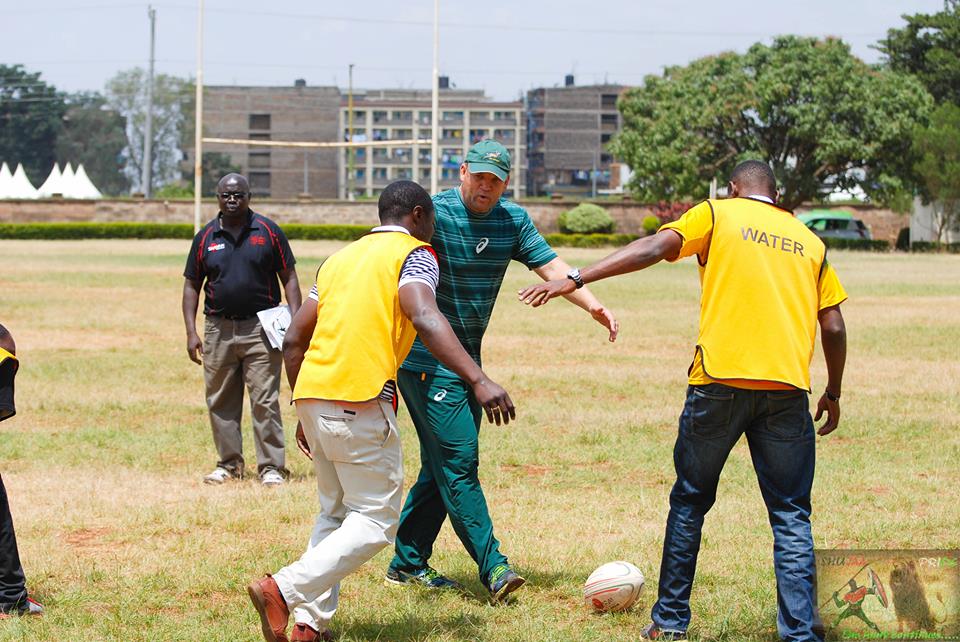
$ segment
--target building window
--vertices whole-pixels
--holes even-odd
[[[442,149],[440,163],[444,168],[454,168],[458,169],[463,162],[462,151],[458,149]]]
[[[381,162],[385,161],[389,159],[389,149],[382,147],[376,147],[372,149],[372,157],[375,162]]]
[[[372,136],[374,141],[383,141],[388,139],[388,129],[372,129]]]
[[[394,159],[398,161],[407,163],[411,162],[412,156],[412,150],[409,148],[394,148],[393,153]]]
[[[357,168],[355,171],[355,177],[358,179],[363,179],[365,176],[365,169],[363,168]]]
[[[612,137],[612,134],[606,133],[603,134],[602,133],[600,138],[601,144],[605,144],[609,143]]]
[[[259,168],[269,168],[271,165],[271,153],[268,151],[257,151],[255,152],[251,151],[248,156],[248,166],[250,169]]]
[[[374,124],[384,123],[387,119],[387,111],[373,111],[372,114]]]
[[[249,140],[271,140],[271,134],[267,133],[249,133]]]
[[[412,168],[406,167],[399,167],[395,169],[395,178],[399,180],[408,180],[412,179],[413,175]]]
[[[441,134],[441,138],[446,139],[461,139],[463,134],[462,130],[458,129],[443,129]]]
[[[424,125],[429,125],[431,122],[431,116],[432,116],[431,112],[420,111],[418,114],[418,120],[419,124]]]
[[[512,111],[494,111],[494,119],[500,121],[509,121],[514,122],[516,117],[515,113]]]
[[[428,168],[421,168],[419,177],[421,181],[429,181],[431,176],[431,170]]]
[[[393,134],[391,138],[394,140],[409,140],[413,138],[413,130],[404,128],[402,129],[394,129]]]
[[[372,175],[375,180],[386,180],[388,176],[387,175],[387,168],[381,167],[375,167],[372,171]]]
[[[444,167],[441,171],[441,178],[444,180],[450,180],[455,179],[459,177],[459,171],[455,169]]]
[[[477,143],[488,136],[488,130],[484,129],[470,129],[470,140],[471,144]]]
[[[271,176],[270,172],[250,171],[248,176],[250,188],[252,193],[259,196],[269,196],[271,188]]]
[[[512,129],[495,129],[494,132],[494,138],[502,143],[507,144],[512,144],[515,140],[515,131]]]
[[[392,120],[397,121],[412,121],[412,111],[393,111],[392,116]]]
[[[249,129],[254,130],[267,130],[271,129],[271,114],[249,114]]]
[[[470,114],[471,123],[482,123],[491,121],[490,112],[484,111],[471,111]]]
[[[464,111],[443,111],[441,117],[441,121],[447,121],[445,122],[462,120],[464,115]]]
[[[601,97],[601,109],[616,109],[618,96],[617,94],[603,94]]]

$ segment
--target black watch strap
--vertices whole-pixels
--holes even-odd
[[[830,389],[825,389],[825,394],[827,398],[831,401],[836,402],[840,400],[840,396],[839,394],[835,395],[828,390]]]
[[[579,269],[573,268],[568,272],[566,276],[574,282],[577,289],[584,287],[584,282],[581,276]]]

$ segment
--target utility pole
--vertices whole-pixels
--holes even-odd
[[[438,194],[439,166],[439,0],[434,0],[433,66],[432,73],[432,100],[431,119],[432,123],[431,146],[431,194]]]
[[[354,132],[353,128],[354,116],[353,89],[353,80],[352,82],[354,64],[350,62],[348,77],[348,142],[352,143],[354,140]],[[355,156],[353,147],[347,147],[348,162],[347,179],[347,200],[354,201],[354,160]]]
[[[156,10],[148,5],[148,15],[150,22],[150,45],[149,68],[147,83],[147,107],[144,140],[142,178],[144,197],[148,199],[152,197],[152,147],[153,125],[153,99],[155,55],[155,28]]]
[[[195,148],[194,171],[194,232],[199,232],[201,225],[202,160],[203,96],[203,26],[204,0],[199,0],[197,31],[197,70],[195,100]]]
[[[592,198],[596,199],[597,195],[597,175],[598,171],[597,156],[597,152],[595,152],[593,156],[593,164],[591,173],[592,183]]]

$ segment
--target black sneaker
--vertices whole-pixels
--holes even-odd
[[[451,589],[459,591],[464,591],[463,586],[457,582],[443,575],[431,567],[428,566],[415,572],[409,572],[392,569],[389,569],[385,577],[385,584],[400,585],[415,585],[434,590]]]
[[[506,601],[508,595],[522,586],[526,580],[513,571],[507,564],[499,564],[493,568],[488,581],[488,589],[491,595],[492,602],[497,603]]]
[[[665,642],[686,642],[687,638],[686,633],[682,631],[662,629],[656,623],[652,622],[641,631],[640,637],[644,640],[657,640]]]

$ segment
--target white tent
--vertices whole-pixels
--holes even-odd
[[[49,175],[42,185],[38,190],[40,198],[48,198],[55,194],[63,194],[62,175],[59,165],[55,163]]]
[[[102,194],[95,186],[89,178],[82,164],[79,164],[72,182],[72,190],[68,197],[82,199],[97,199],[102,198]]]
[[[8,187],[12,182],[12,175],[6,162],[3,162],[0,166],[0,199],[6,198],[5,193],[6,194]]]
[[[6,192],[1,196],[11,199],[34,199],[38,198],[38,193],[28,178],[21,163],[18,163],[16,170],[7,186]]]

